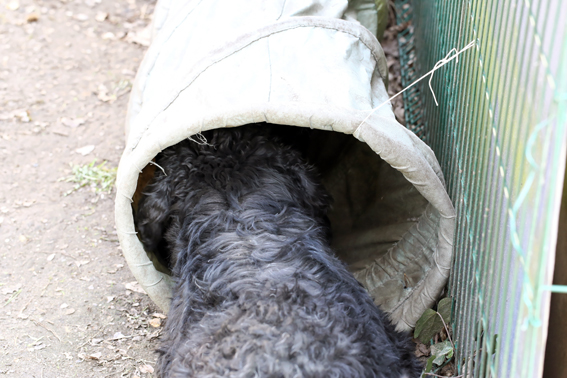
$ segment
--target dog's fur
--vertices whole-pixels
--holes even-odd
[[[329,200],[312,167],[305,163],[298,152],[269,131],[275,126],[265,125],[205,132],[206,144],[185,141],[163,151],[155,161],[168,175],[157,169],[153,181],[146,189],[135,218],[140,237],[146,249],[160,254],[160,259],[170,264],[176,283],[158,364],[158,375],[163,378],[188,377],[418,377],[420,368],[413,354],[413,344],[407,336],[397,332],[361,286],[330,250],[328,222],[326,216]]]

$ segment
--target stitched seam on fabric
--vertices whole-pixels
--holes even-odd
[[[272,35],[277,34],[291,30],[301,28],[319,28],[341,32],[352,36],[359,40],[370,52],[375,61],[378,62],[379,58],[370,46],[362,40],[361,35],[345,30],[340,29],[336,27],[314,23],[315,24],[293,24],[280,30],[273,31],[266,35],[263,35],[248,42],[231,52],[212,62],[199,72],[195,74],[185,87],[178,91],[175,95],[160,112],[160,113],[168,109],[183,92],[191,86],[200,76],[203,73],[211,67],[220,62],[237,53],[247,47],[259,41]],[[132,148],[133,151],[158,116],[158,114],[148,123],[143,132],[142,132]],[[378,68],[376,68],[381,78],[384,80]],[[345,20],[340,20],[336,19],[340,22]],[[273,24],[268,26],[273,26]]]
[[[195,5],[186,15],[181,21],[184,21],[194,12],[203,1],[204,0],[200,0]],[[147,70],[147,73],[151,72],[155,66],[156,63],[161,54],[157,53],[153,61]],[[182,23],[183,22],[180,22],[169,34],[165,39],[165,41],[168,41],[179,27]],[[146,54],[151,53],[151,46],[146,53]],[[139,89],[142,90],[142,88]]]

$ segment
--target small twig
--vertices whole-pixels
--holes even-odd
[[[52,282],[51,279],[45,286],[42,291],[40,295],[40,297],[43,297],[47,288]]]
[[[20,317],[24,314],[23,313],[27,307],[31,302],[33,299],[33,298],[29,300],[23,307],[20,311],[18,315],[18,317]]]
[[[78,347],[79,349],[89,343],[93,338],[97,336],[102,332],[104,331],[104,326],[103,328],[91,336],[89,337],[87,337],[87,341],[86,341]]]
[[[131,338],[137,335],[127,335],[129,336],[124,336],[116,338],[111,338],[103,341],[107,342],[116,341],[123,339]]]
[[[142,358],[138,359],[136,359],[136,362],[138,363],[151,364],[149,365],[156,364],[156,361],[149,361]]]
[[[455,346],[452,340],[450,335],[449,330],[442,316],[439,312],[436,312],[437,314],[441,319],[445,328],[448,338],[452,345],[453,350],[455,350]]]
[[[445,378],[461,378],[465,375],[452,376],[445,376],[439,375],[432,373],[423,373],[423,375],[428,375],[436,377]]]
[[[105,237],[101,237],[100,240],[111,242],[118,242],[118,239],[110,239]]]
[[[71,258],[76,261],[77,259],[77,258],[73,256],[63,252],[56,252],[59,253],[70,258]]]
[[[61,338],[52,330],[46,326],[39,322],[32,319],[32,322],[36,325],[41,327],[47,330],[53,334],[59,341],[60,342],[62,342]]]
[[[72,260],[77,260],[77,258],[64,252],[59,251],[57,252],[52,252],[38,251],[38,252],[46,254],[60,254],[68,257],[74,259]]]
[[[18,266],[21,267],[22,267],[28,263],[30,259],[28,259],[30,258],[26,259],[23,263]]]
[[[34,340],[33,343],[27,344],[28,349],[29,347],[39,345],[38,342],[42,340],[45,337],[43,336],[36,338],[30,335],[26,335],[33,340]]]
[[[8,305],[10,303],[16,298],[18,297],[22,290],[23,289],[20,289],[15,293],[7,300],[6,301],[3,306],[4,307]]]

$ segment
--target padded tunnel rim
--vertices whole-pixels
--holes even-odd
[[[362,123],[369,111],[356,111],[340,109],[325,109],[321,106],[306,104],[283,104],[263,103],[244,109],[238,109],[204,117],[198,122],[189,127],[184,128],[185,133],[178,132],[171,134],[160,133],[156,135],[146,134],[134,149],[126,148],[120,162],[117,179],[117,192],[115,210],[117,233],[127,262],[134,276],[155,303],[164,311],[168,311],[171,294],[172,278],[156,270],[147,255],[136,235],[131,204],[140,171],[163,149],[175,144],[196,133],[188,130],[203,131],[225,127],[235,127],[259,122],[340,131],[354,136],[366,143],[383,159],[405,176],[441,215],[440,227],[437,233],[438,249],[434,255],[435,266],[441,267],[435,275],[447,278],[451,262],[453,233],[455,220],[455,211],[445,190],[440,168],[431,149],[411,132],[391,118],[387,118],[374,114]],[[398,328],[405,329],[412,327],[417,320],[415,314],[431,306],[431,300],[414,301],[420,306],[410,303],[411,294],[397,310],[402,318]],[[425,282],[423,288],[415,293],[441,291]]]

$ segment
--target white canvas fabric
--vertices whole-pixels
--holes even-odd
[[[157,305],[166,311],[169,305],[171,277],[156,270],[136,235],[131,205],[140,172],[160,151],[194,134],[211,129],[233,127],[260,122],[313,128],[355,135],[407,180],[428,203],[420,217],[405,225],[391,248],[357,269],[354,273],[384,310],[388,311],[399,329],[411,329],[426,308],[432,306],[446,282],[451,264],[455,212],[445,189],[442,172],[432,150],[411,132],[396,121],[390,106],[384,106],[365,120],[371,109],[387,100],[387,63],[378,40],[364,25],[376,29],[376,20],[368,1],[324,0],[239,1],[231,0],[160,0],[155,10],[153,40],[140,67],[132,90],[126,124],[126,146],[118,170],[116,206],[116,225],[123,252],[133,274]],[[412,277],[409,287],[406,277]]]

